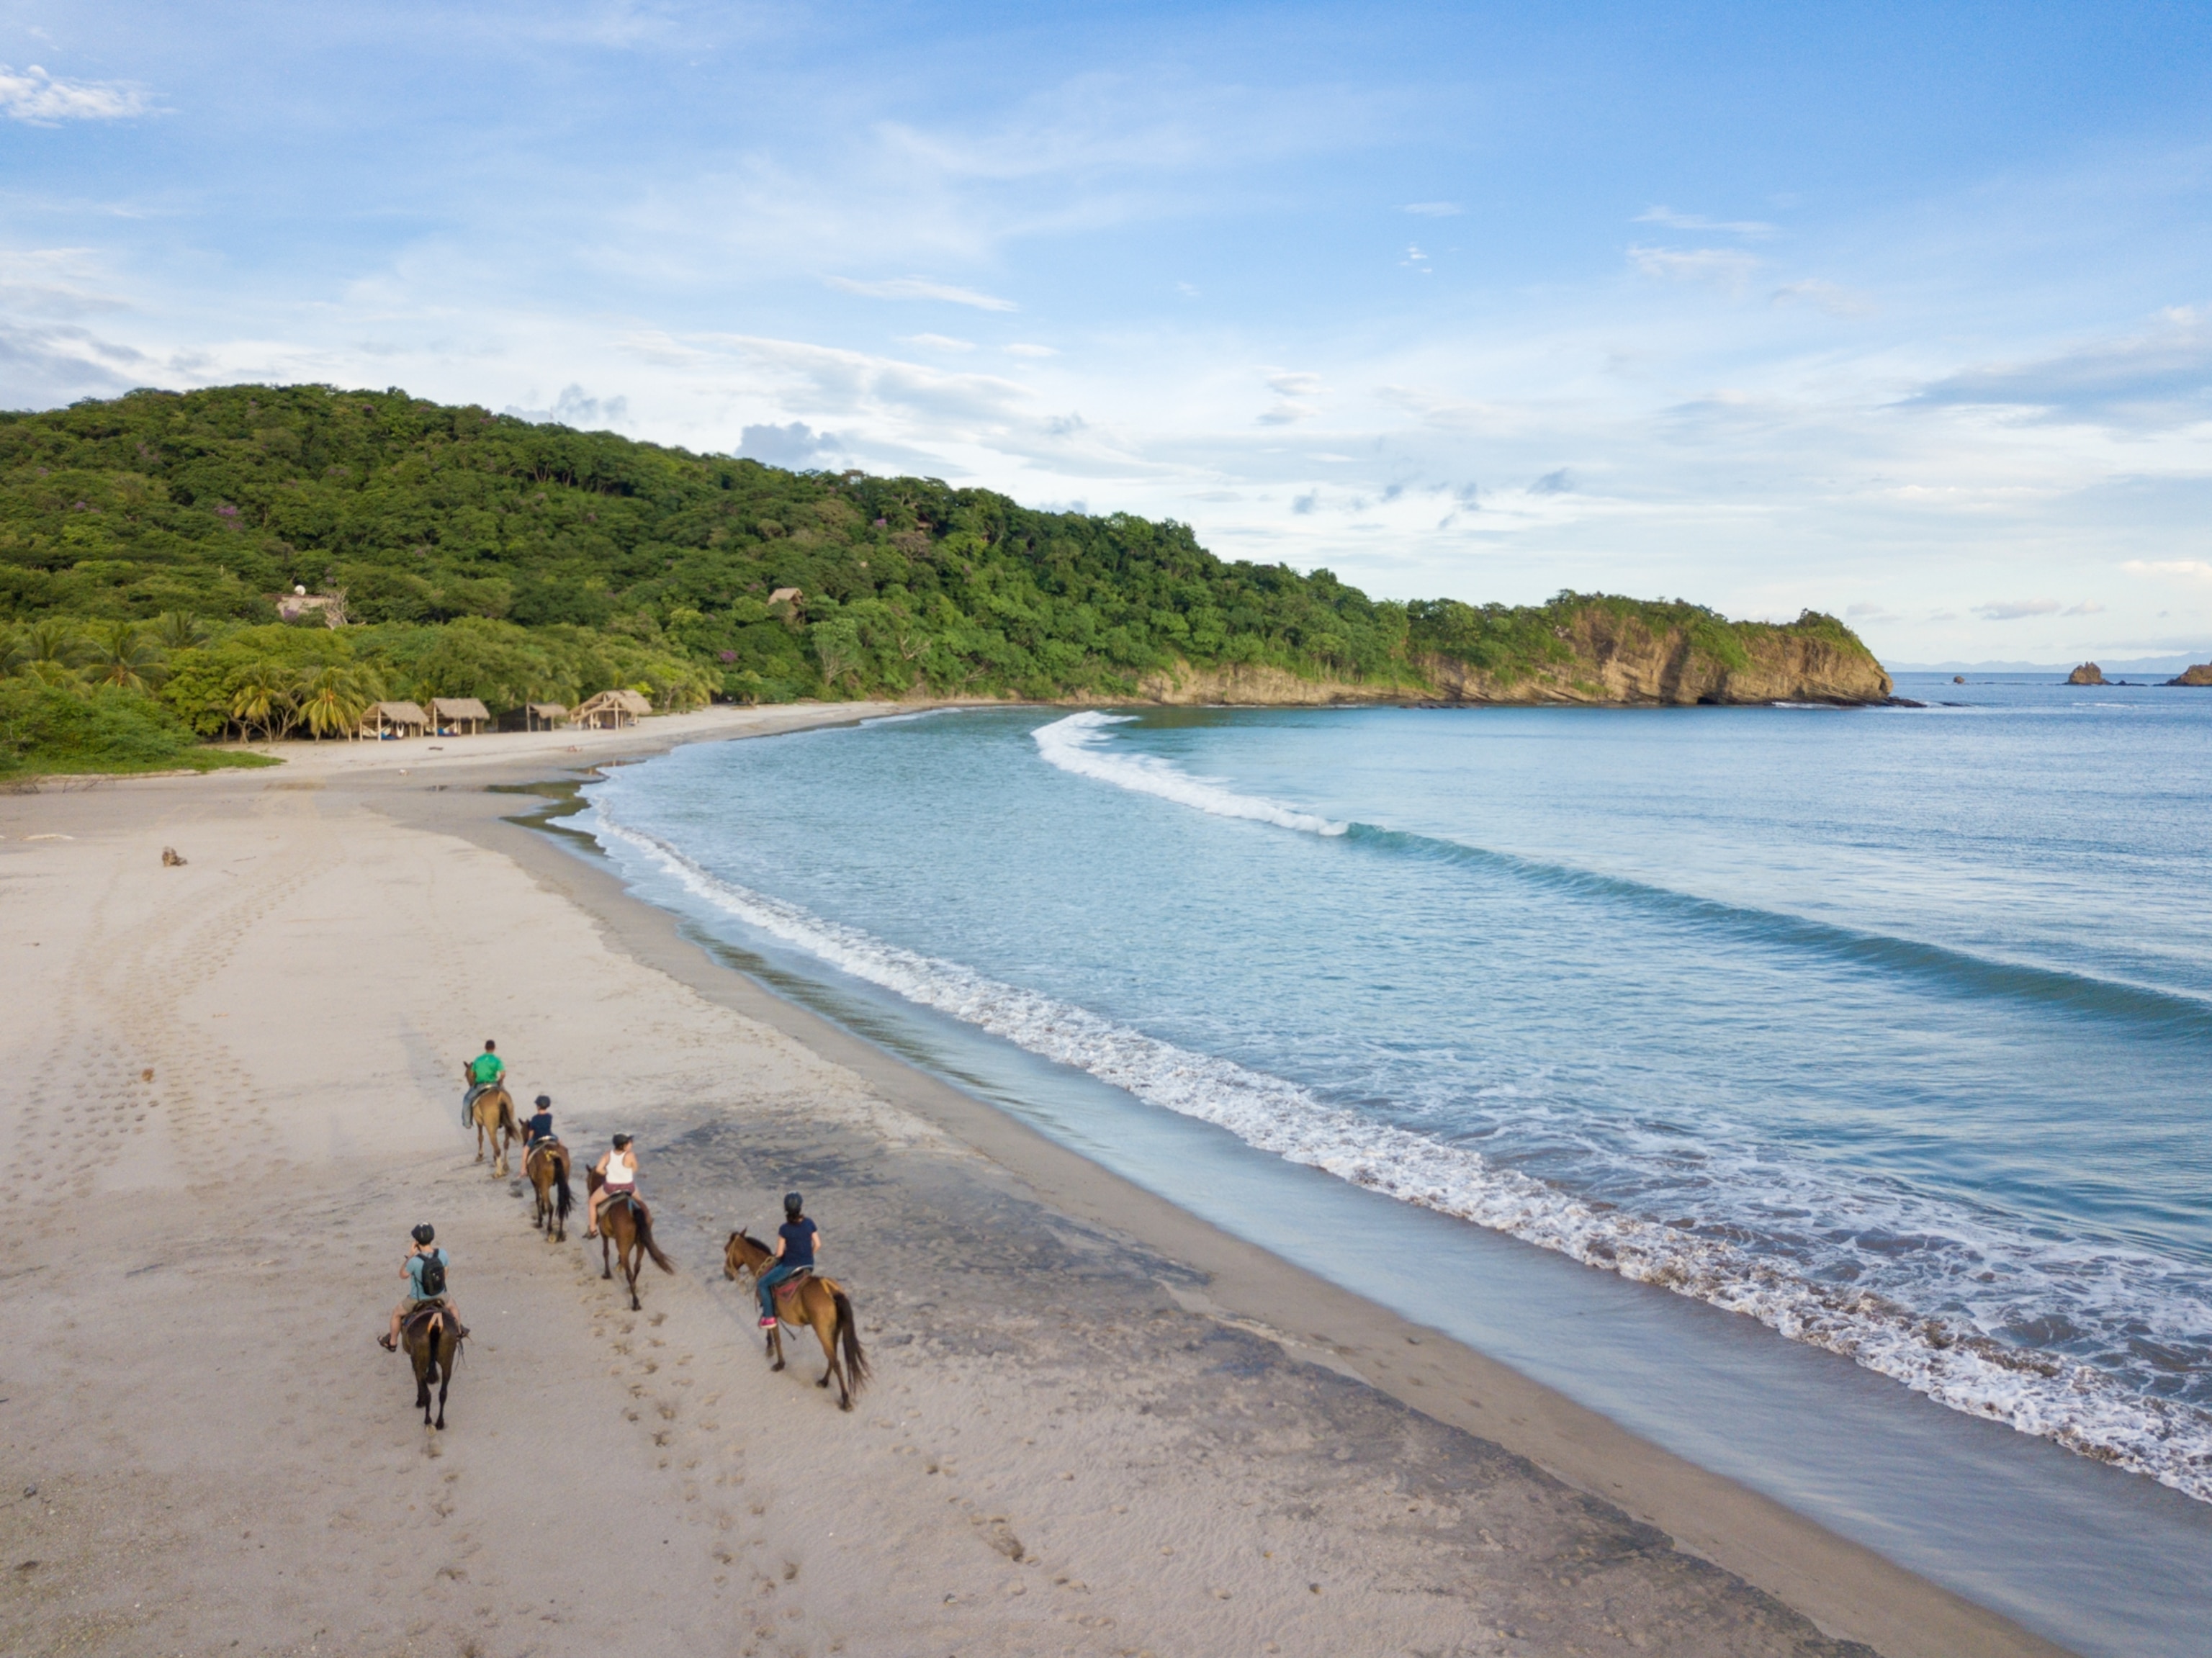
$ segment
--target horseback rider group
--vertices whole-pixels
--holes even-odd
[[[442,1310],[457,1340],[468,1336],[449,1284],[450,1257],[435,1242],[434,1229],[426,1223],[412,1228],[413,1246],[401,1266],[407,1287],[378,1344],[387,1351],[398,1351],[404,1327],[412,1345],[418,1335],[408,1321],[428,1309]],[[806,1275],[815,1272],[823,1236],[817,1224],[805,1214],[802,1194],[792,1192],[784,1198],[785,1219],[772,1246],[752,1245],[757,1254],[769,1257],[755,1273],[761,1327],[773,1332],[778,1326],[777,1299],[799,1291]],[[599,1236],[602,1212],[610,1203],[629,1198],[653,1259],[666,1270],[669,1265],[652,1241],[637,1191],[641,1162],[633,1136],[618,1133],[592,1169],[599,1178],[590,1196],[586,1238]],[[506,1068],[493,1040],[486,1039],[482,1051],[463,1066],[467,1084],[463,1121],[469,1123],[477,1097],[503,1082]],[[554,1127],[551,1096],[540,1093],[523,1128],[526,1162],[542,1147],[562,1148]],[[848,1333],[849,1376],[841,1382],[841,1403],[850,1408],[848,1380],[854,1389],[866,1373],[856,1338]],[[850,1310],[842,1291],[825,1279],[821,1282],[836,1297],[840,1320],[849,1320]],[[562,1175],[560,1214],[567,1214],[566,1170]],[[635,1303],[635,1270],[631,1269],[633,1306]],[[831,1337],[823,1333],[824,1351],[829,1352]]]

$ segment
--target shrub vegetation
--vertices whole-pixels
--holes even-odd
[[[646,691],[659,707],[915,693],[1114,697],[1156,673],[1252,665],[1312,679],[1421,691],[1425,658],[1454,656],[1509,678],[1560,658],[1563,608],[1600,604],[1692,630],[1699,647],[1726,661],[1742,655],[1737,625],[1698,607],[1563,594],[1548,607],[1378,603],[1329,574],[1216,559],[1178,522],[1029,510],[1000,495],[926,479],[798,472],[422,401],[402,392],[240,386],[180,394],[149,391],[43,413],[0,414],[0,616],[9,626],[7,673],[106,708],[94,688],[130,698],[194,735],[335,736],[377,696],[474,695],[501,714],[529,701],[574,701],[617,684]],[[279,598],[323,601],[279,622]]]

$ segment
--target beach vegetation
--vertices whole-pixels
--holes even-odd
[[[1680,640],[1700,660],[1730,668],[1748,659],[1759,629],[1692,604],[1570,593],[1530,606],[1376,600],[1330,573],[1217,558],[1180,522],[1029,508],[995,493],[921,478],[790,471],[381,392],[242,385],[181,393],[147,391],[41,413],[0,414],[0,620],[14,624],[9,676],[82,690],[88,673],[111,690],[146,699],[199,738],[337,734],[370,684],[392,697],[475,696],[500,715],[537,700],[573,703],[612,687],[638,687],[659,708],[860,696],[1136,697],[1190,671],[1266,670],[1365,695],[1425,694],[1455,665],[1504,687],[1547,673],[1565,683],[1595,640]],[[1841,623],[1810,616],[1792,625],[1863,656]]]

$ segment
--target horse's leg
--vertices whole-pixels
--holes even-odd
[[[637,1278],[644,1261],[644,1251],[641,1238],[634,1242],[625,1254],[625,1267],[633,1311],[641,1311],[641,1305],[636,1289]]]
[[[602,1243],[603,1262],[603,1279],[611,1279],[611,1268],[609,1256],[610,1229],[602,1226],[599,1232],[599,1240]]]
[[[473,1119],[476,1130],[478,1148],[476,1161],[479,1163],[485,1161],[484,1133],[484,1127],[480,1115]]]
[[[458,1350],[458,1339],[447,1330],[442,1332],[441,1347],[442,1362],[440,1367],[440,1385],[437,1404],[436,1430],[442,1431],[445,1428],[445,1407],[453,1367],[453,1359]]]
[[[771,1370],[780,1372],[787,1367],[782,1346],[781,1321],[769,1330],[768,1339],[773,1362]]]
[[[815,1385],[826,1390],[833,1376],[839,1380],[841,1406],[848,1407],[845,1386],[836,1353],[835,1339],[834,1309],[826,1313],[817,1306],[810,1311],[810,1324],[823,1349],[827,1364],[824,1374]]]

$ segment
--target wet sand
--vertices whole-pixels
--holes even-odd
[[[504,816],[529,803],[484,791],[675,742],[854,716],[854,709],[710,712],[621,733],[328,747],[278,769],[0,796],[0,991],[10,1005],[0,1119],[32,1180],[1,1288],[13,1336],[0,1365],[0,1651],[40,1653],[831,1654],[2048,1653],[2057,1649],[1449,1341],[1230,1238],[722,969],[597,866]],[[519,1095],[550,1091],[570,1145],[595,1152],[616,1128],[638,1134],[672,1277],[647,1268],[638,1315],[600,1278],[598,1248],[540,1240],[519,1182],[489,1175],[457,1121],[458,1068],[486,1035],[498,1037]],[[791,1370],[766,1371],[745,1293],[720,1276],[720,1242],[733,1224],[763,1230],[795,1186],[825,1229],[824,1265],[851,1286],[877,1375],[850,1415],[815,1388],[819,1348],[793,1338]],[[410,1224],[437,1223],[472,1340],[439,1433],[422,1428],[402,1363],[374,1349]]]

